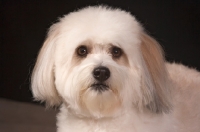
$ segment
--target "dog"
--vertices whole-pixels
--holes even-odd
[[[139,22],[128,12],[118,9],[102,6],[96,6],[92,7],[87,7],[71,13],[62,18],[50,28],[47,38],[40,51],[32,75],[32,90],[35,100],[45,102],[48,107],[59,106],[60,110],[57,117],[57,131],[60,132],[151,132],[200,132],[200,73],[194,69],[189,68],[181,64],[169,63],[165,61],[163,50],[157,41],[147,34]]]

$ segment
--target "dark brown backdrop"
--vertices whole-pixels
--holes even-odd
[[[79,1],[75,0],[71,1],[67,0],[14,0],[1,0],[0,23],[1,34],[0,49],[0,97],[22,101],[30,102],[32,98],[29,88],[30,83],[29,78],[32,69],[39,49],[41,46],[45,37],[47,30],[52,23],[56,21],[58,17],[85,6],[104,4],[115,7],[119,7],[128,11],[135,15],[140,22],[142,22],[147,31],[159,41],[164,48],[168,60],[184,63],[186,65],[194,67],[200,70],[200,2],[197,0],[192,0],[188,1],[184,0],[180,1],[173,0],[173,1],[168,0],[166,2],[150,0],[147,2],[138,0],[119,0],[121,1],[113,0],[85,0]]]

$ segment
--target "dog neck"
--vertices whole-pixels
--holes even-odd
[[[58,128],[58,132],[65,132],[65,130],[88,132],[97,131],[95,130],[100,129],[96,132],[101,132],[105,130],[108,131],[112,131],[119,132],[124,131],[128,132],[149,131],[156,131],[158,130],[163,131],[163,128],[166,128],[166,130],[171,130],[170,126],[173,126],[173,122],[170,115],[158,114],[151,114],[148,112],[140,112],[133,110],[135,109],[131,109],[121,112],[118,116],[97,118],[90,116],[84,116],[80,114],[76,113],[72,110],[68,109],[70,108],[65,105],[62,105],[60,111],[60,112],[57,117],[58,123],[57,121]],[[117,128],[119,130],[114,130]],[[63,129],[64,127],[65,129],[64,131]]]

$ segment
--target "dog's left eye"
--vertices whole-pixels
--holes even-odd
[[[77,49],[77,53],[79,56],[83,56],[83,57],[87,55],[88,51],[87,53],[87,47],[85,46],[81,46]]]
[[[121,49],[117,47],[113,47],[111,52],[114,58],[115,57],[117,58],[120,57],[122,53]]]

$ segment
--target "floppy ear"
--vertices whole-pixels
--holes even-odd
[[[43,102],[45,101],[47,105],[51,106],[58,105],[59,105],[61,101],[58,95],[57,91],[55,87],[54,81],[54,63],[55,45],[55,39],[58,33],[53,29],[55,29],[55,25],[53,25],[50,29],[48,36],[42,47],[40,51],[32,74],[31,81],[33,95],[35,99]]]
[[[161,47],[156,40],[149,36],[145,33],[142,33],[141,37],[142,41],[141,46],[141,50],[143,59],[144,67],[142,75],[142,91],[144,96],[143,101],[143,105],[144,105],[150,110],[153,112],[158,113],[168,113],[171,107],[171,103],[170,98],[171,100],[170,91],[170,84],[168,78],[168,74],[166,69],[164,55]]]

